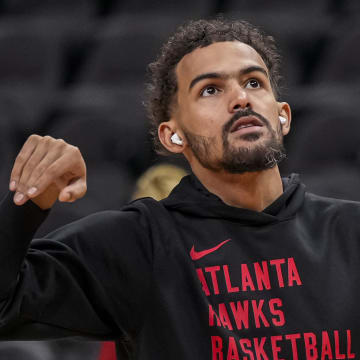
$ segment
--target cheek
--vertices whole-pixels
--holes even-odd
[[[225,123],[223,114],[221,114],[218,108],[192,106],[188,108],[188,116],[186,120],[186,124],[189,130],[200,135],[210,137],[216,137],[219,133],[221,134],[223,124]]]
[[[279,120],[279,115],[278,111],[277,104],[274,104],[274,101],[264,101],[256,108],[259,110],[253,109],[258,112],[268,120],[273,128],[276,129],[278,128]]]

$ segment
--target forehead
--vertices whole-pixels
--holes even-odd
[[[256,50],[244,43],[237,41],[227,41],[214,43],[208,46],[196,49],[182,58],[176,68],[176,72],[180,89],[182,83],[185,87],[194,77],[203,73],[218,72],[230,73],[239,71],[240,69],[252,66],[261,66],[268,72],[267,68],[263,60]]]

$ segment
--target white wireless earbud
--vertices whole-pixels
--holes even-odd
[[[285,117],[279,116],[280,123],[284,125],[285,123],[286,125],[287,119]]]
[[[178,145],[182,145],[183,143],[183,142],[180,138],[177,133],[174,133],[171,137],[172,144],[173,143]]]

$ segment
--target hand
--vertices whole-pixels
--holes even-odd
[[[86,166],[83,158],[78,148],[68,144],[63,139],[55,139],[49,136],[44,137],[36,135],[31,135],[24,144],[15,161],[11,174],[9,187],[11,191],[15,191],[14,200],[15,204],[22,205],[30,199],[43,209],[51,208],[57,199],[62,202],[72,202],[84,196],[87,190],[86,181]]]

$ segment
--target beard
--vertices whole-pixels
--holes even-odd
[[[284,159],[286,158],[286,152],[283,143],[283,137],[280,125],[276,132],[271,126],[269,121],[261,115],[249,109],[245,109],[236,113],[223,127],[222,135],[223,155],[221,159],[218,159],[218,154],[214,153],[216,137],[207,137],[196,135],[184,130],[185,137],[195,157],[203,167],[216,172],[223,170],[232,174],[240,174],[248,172],[257,172],[273,168]],[[261,143],[251,146],[234,146],[229,143],[228,138],[232,125],[239,119],[244,116],[249,116],[251,115],[255,116],[260,120],[267,129],[269,137]],[[240,139],[247,141],[251,143],[256,141],[266,135],[256,132],[241,135]]]

